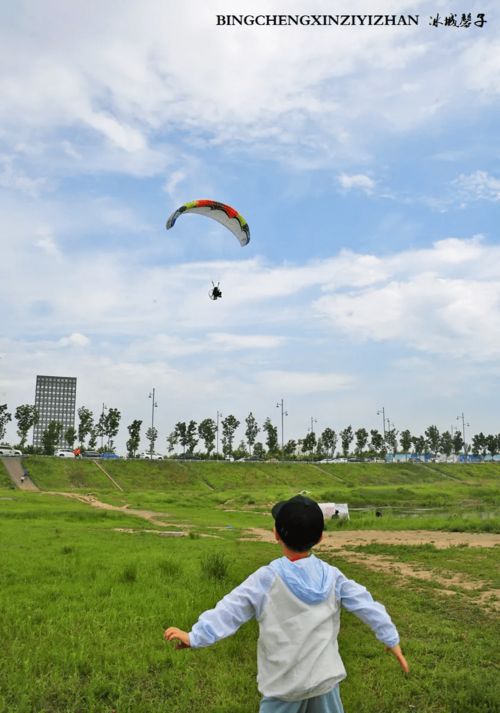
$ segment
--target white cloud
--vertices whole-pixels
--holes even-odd
[[[366,194],[371,194],[376,185],[375,181],[368,176],[361,174],[356,174],[350,175],[343,173],[336,177],[341,187],[346,190],[358,189],[363,190]]]
[[[497,336],[500,331],[500,250],[498,246],[484,247],[479,239],[468,240],[451,239],[435,243],[432,249],[402,252],[385,260],[387,279],[377,284],[327,295],[315,301],[314,306],[318,313],[356,339],[382,341],[403,344],[424,352],[489,362],[500,357],[500,343]]]
[[[470,200],[486,200],[496,202],[500,201],[500,179],[493,176],[482,170],[478,170],[470,174],[462,174],[454,181],[454,185],[461,191],[462,198]]]
[[[282,392],[292,396],[297,395],[326,394],[344,389],[353,384],[353,377],[347,374],[312,372],[305,371],[301,372],[290,370],[269,370],[258,373],[258,382],[260,387],[267,392]]]
[[[78,132],[85,148],[64,136],[63,154],[83,170],[85,162],[96,162],[99,153],[121,152],[121,168],[130,172],[160,171],[165,164],[165,142],[177,147],[177,130],[182,130],[189,153],[195,137],[198,141],[240,146],[250,143],[254,156],[260,148],[266,155],[300,163],[325,164],[370,155],[373,144],[388,134],[406,132],[441,120],[470,106],[469,96],[495,98],[498,54],[492,38],[472,31],[446,31],[427,28],[357,28],[355,43],[352,28],[285,28],[221,28],[214,25],[219,6],[211,0],[195,13],[186,8],[147,0],[139,4],[124,0],[118,13],[113,4],[99,6],[99,25],[83,0],[77,0],[62,14],[58,1],[46,0],[13,22],[5,21],[1,29],[0,121],[6,136],[24,137],[26,143],[58,142],[57,130]],[[422,22],[437,7],[426,0],[416,0],[410,5],[393,7],[394,12],[420,12]],[[369,176],[346,174],[347,188],[372,189]],[[247,1],[233,2],[232,12],[256,12]],[[329,3],[315,0],[311,12],[332,12]],[[287,13],[305,11],[299,0],[288,4]],[[450,82],[450,73],[465,77],[465,82]],[[185,51],[187,47],[203,47],[203,53]],[[353,12],[350,3],[335,10]],[[220,67],[231,67],[231,73],[221,72]],[[494,6],[487,1],[484,10]]]
[[[90,342],[90,339],[84,335],[79,333],[73,333],[68,336],[61,338],[57,343],[62,347],[73,347],[80,348],[89,346]]]

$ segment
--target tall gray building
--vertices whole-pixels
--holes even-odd
[[[33,446],[38,447],[42,446],[42,435],[50,421],[59,421],[63,427],[58,447],[68,447],[63,437],[68,428],[75,426],[75,414],[77,377],[66,377],[37,375],[36,380],[35,405],[39,415],[38,424],[34,427],[33,438]]]

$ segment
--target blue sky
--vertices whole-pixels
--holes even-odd
[[[499,142],[500,36],[494,2],[471,3],[467,12],[487,14],[484,28],[430,27],[429,16],[450,14],[445,2],[339,2],[334,12],[420,14],[419,27],[215,27],[220,5],[209,0],[195,11],[157,0],[109,2],[20,2],[0,9],[0,305],[0,402],[12,408],[33,401],[36,373],[78,376],[78,403],[99,412],[103,402],[123,411],[118,447],[122,451],[133,418],[150,419],[149,391],[156,387],[160,452],[176,421],[232,413],[243,422],[250,409],[261,423],[269,415],[278,426],[277,400],[285,399],[285,438],[303,437],[313,416],[317,428],[382,427],[381,406],[398,429],[421,433],[432,422],[445,431],[463,411],[472,431],[500,432],[497,403],[500,348]],[[249,222],[253,239],[245,249],[220,225],[197,216],[183,216],[167,234],[164,221],[178,205],[195,198],[213,198],[236,206]],[[332,13],[331,4],[319,0],[264,3],[231,2],[231,13]],[[223,299],[214,303],[206,296],[212,279],[222,281]]]

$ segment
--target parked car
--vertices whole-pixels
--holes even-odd
[[[3,457],[12,456],[18,456],[22,455],[21,451],[13,448],[10,446],[6,445],[2,445],[1,447],[0,445],[0,457],[5,456]]]
[[[138,457],[142,459],[155,460],[163,460],[163,456],[161,454],[155,453],[145,452],[141,452]]]
[[[91,450],[86,450],[88,451],[85,451],[81,454],[83,458],[98,458],[102,455],[99,452]]]
[[[57,449],[54,454],[54,455],[58,457],[75,458],[75,454],[73,450],[67,449]]]
[[[100,456],[103,459],[118,459],[121,457],[115,453],[111,452],[103,452],[105,453],[101,453]]]

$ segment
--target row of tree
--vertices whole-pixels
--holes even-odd
[[[328,426],[319,435],[312,429],[301,439],[290,439],[280,447],[277,428],[268,416],[260,427],[251,411],[245,419],[244,438],[235,446],[235,438],[240,422],[232,413],[219,422],[207,417],[198,423],[194,420],[178,422],[166,439],[168,454],[173,455],[178,446],[184,455],[193,456],[198,444],[202,444],[206,458],[219,453],[219,436],[222,455],[236,457],[263,456],[292,458],[300,456],[315,457],[334,457],[339,446],[340,453],[345,457],[352,453],[362,457],[384,457],[389,453],[412,453],[417,456],[442,454],[448,457],[453,454],[472,452],[477,455],[489,454],[493,457],[500,452],[500,435],[478,433],[472,437],[471,445],[466,445],[460,430],[440,432],[436,425],[429,426],[422,435],[414,435],[407,429],[400,432],[393,427],[382,433],[375,429],[358,428],[354,431],[351,425],[337,432]],[[121,412],[115,408],[103,409],[97,421],[91,410],[84,406],[78,409],[78,428],[70,427],[63,433],[63,426],[57,421],[50,422],[42,435],[43,453],[53,453],[62,438],[69,448],[74,448],[77,442],[81,449],[113,450],[121,419]],[[16,408],[15,413],[20,448],[25,449],[29,430],[38,423],[38,414],[35,406],[24,404]],[[127,428],[129,435],[126,445],[128,457],[134,457],[140,448],[142,420],[134,420]],[[7,424],[13,419],[5,404],[0,406],[0,442],[4,438]],[[158,438],[158,430],[151,426],[146,430],[145,437],[149,444],[148,452],[154,453]],[[260,432],[263,440],[256,440]]]

